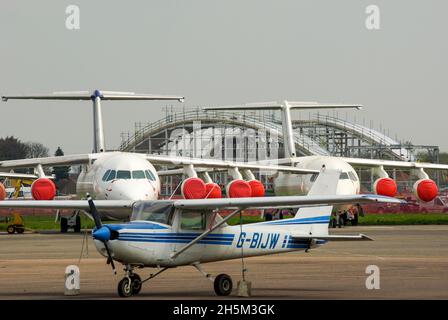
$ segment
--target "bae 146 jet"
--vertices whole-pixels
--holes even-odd
[[[377,178],[374,183],[372,191],[377,194],[393,197],[397,194],[397,184],[389,175],[385,169],[394,169],[409,170],[412,176],[418,178],[413,185],[413,192],[417,199],[424,202],[432,201],[438,194],[438,189],[436,183],[430,179],[425,170],[448,170],[448,165],[429,163],[355,158],[328,156],[297,156],[295,143],[291,110],[338,109],[361,109],[363,105],[355,104],[329,104],[313,102],[295,102],[286,100],[281,103],[275,102],[250,103],[241,105],[229,106],[208,107],[203,110],[229,110],[236,111],[259,110],[281,110],[282,119],[282,132],[284,143],[285,157],[281,159],[265,161],[266,164],[273,163],[280,165],[291,165],[297,168],[312,170],[318,170],[323,166],[330,169],[342,170],[336,194],[341,195],[352,195],[360,193],[360,180],[354,168],[371,168],[373,175]],[[274,178],[274,190],[276,195],[295,195],[306,194],[310,189],[315,179],[315,175],[297,175],[285,172],[279,172]]]

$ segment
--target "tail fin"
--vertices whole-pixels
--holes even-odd
[[[93,151],[94,153],[106,151],[105,144],[101,106],[101,100],[177,100],[183,103],[184,97],[180,96],[155,95],[147,94],[137,94],[130,92],[123,92],[103,91],[95,90],[92,94],[87,91],[65,92],[56,92],[52,94],[22,95],[11,95],[1,96],[2,100],[6,102],[10,99],[28,99],[51,100],[93,100],[93,118],[94,124],[93,128],[94,138],[94,147]]]
[[[328,234],[328,227],[333,207],[334,206],[321,206],[300,208],[297,212],[294,219],[300,219],[301,223],[299,224],[301,233],[306,234],[322,234],[320,235]],[[335,170],[323,169],[312,186],[308,194],[309,195],[335,195],[340,175],[340,171]]]

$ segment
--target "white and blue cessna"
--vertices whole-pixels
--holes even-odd
[[[299,196],[179,200],[161,200],[132,202],[116,200],[86,200],[22,201],[3,201],[0,206],[19,207],[73,208],[88,210],[95,220],[96,227],[92,233],[97,250],[105,257],[115,271],[114,260],[124,265],[125,276],[118,284],[118,294],[123,297],[128,297],[139,293],[144,282],[171,268],[182,266],[193,266],[214,283],[214,289],[217,295],[229,295],[232,290],[232,279],[224,273],[214,277],[204,272],[200,265],[208,262],[310,249],[332,240],[372,240],[364,235],[329,235],[328,226],[333,204],[380,202],[402,203],[402,200],[376,195],[335,195],[341,171],[323,169],[307,196]],[[294,218],[231,226],[226,222],[246,209],[253,208],[299,208]],[[112,209],[132,211],[130,223],[102,225],[98,211]],[[144,267],[158,268],[157,272],[142,280],[133,270]],[[218,214],[218,209],[233,209],[231,213],[224,218]]]

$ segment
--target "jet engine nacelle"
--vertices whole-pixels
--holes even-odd
[[[250,180],[248,182],[251,188],[251,197],[264,197],[265,193],[265,188],[262,182],[258,180]]]
[[[206,185],[200,178],[192,177],[191,177],[186,179],[182,182],[181,189],[182,196],[186,199],[201,199],[205,198],[206,194]]]
[[[226,191],[227,197],[232,198],[251,197],[252,195],[252,190],[250,185],[249,182],[240,179],[236,179],[228,183],[226,187]]]
[[[33,199],[38,200],[53,200],[56,194],[56,187],[53,181],[47,178],[39,178],[32,183],[31,188],[31,193],[33,197]]]
[[[6,197],[6,190],[3,184],[1,182],[0,185],[0,201],[5,199]]]
[[[379,178],[374,182],[373,189],[375,193],[376,194],[386,196],[393,197],[396,195],[397,191],[397,185],[395,181],[393,179],[389,178]]]
[[[417,199],[424,202],[428,202],[433,200],[438,194],[438,188],[436,184],[433,180],[429,179],[421,179],[417,181],[416,181],[413,186],[413,192]]]
[[[206,190],[206,198],[222,198],[222,193],[221,189],[218,184],[211,182],[205,184]]]

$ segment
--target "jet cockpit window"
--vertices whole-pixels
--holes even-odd
[[[181,229],[186,230],[204,230],[205,228],[206,219],[206,215],[204,212],[190,211],[183,211],[181,215],[181,223],[180,225]]]
[[[122,170],[118,170],[117,173],[117,179],[131,179],[131,172],[129,171]]]
[[[353,180],[354,181],[358,181],[358,180],[356,176],[353,172],[349,171],[348,173],[352,181]]]
[[[313,182],[316,180],[319,174],[320,173],[313,173],[310,178],[310,181]]]
[[[110,181],[115,179],[116,177],[116,171],[114,170],[110,170],[109,177],[108,175],[107,181]]]
[[[145,170],[146,178],[151,181],[156,181],[156,179],[153,173],[149,170]]]
[[[144,171],[140,170],[135,170],[137,171],[132,171],[132,178],[135,179],[145,179],[145,175]]]
[[[148,221],[160,223],[168,225],[172,225],[172,220],[174,209],[173,202],[169,201],[163,202],[165,201],[150,202],[144,201],[146,202],[137,202],[134,206],[133,211],[131,217],[131,221],[138,220]]]
[[[349,176],[347,172],[343,172],[340,174],[340,178],[338,179],[342,180],[346,180],[349,179]]]
[[[106,181],[109,175],[111,170],[109,170],[111,169],[107,170],[103,176],[102,181]]]

